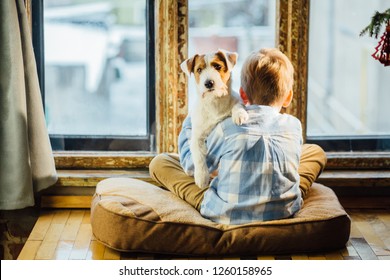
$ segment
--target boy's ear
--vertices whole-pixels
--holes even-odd
[[[243,100],[244,105],[246,105],[250,104],[247,94],[245,92],[241,86],[239,90],[239,91],[241,99]]]
[[[287,108],[291,103],[293,98],[293,90],[290,90],[284,101],[282,105],[283,108]]]

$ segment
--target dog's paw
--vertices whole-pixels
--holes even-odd
[[[197,169],[196,169],[194,174],[195,182],[196,185],[201,188],[205,188],[209,186],[210,176],[208,172],[207,168],[199,168]]]
[[[247,122],[249,118],[249,116],[246,110],[244,109],[240,109],[235,111],[234,111],[232,115],[233,122],[238,125],[241,125]]]

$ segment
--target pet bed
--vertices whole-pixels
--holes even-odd
[[[191,206],[171,193],[156,186],[139,180],[124,178],[109,178],[98,183],[91,207],[91,222],[93,233],[98,241],[109,247],[120,251],[188,255],[192,256],[241,255],[284,254],[317,252],[343,248],[349,238],[351,223],[349,217],[330,188],[315,183],[305,201],[302,209],[292,218],[280,220],[263,222],[256,222],[240,225],[221,225],[204,218]]]

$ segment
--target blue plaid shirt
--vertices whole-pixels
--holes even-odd
[[[209,189],[205,192],[200,211],[203,216],[221,224],[241,224],[256,221],[265,221],[290,217],[299,210],[302,204],[301,193],[299,187],[299,177],[298,170],[302,141],[302,130],[300,121],[291,115],[281,114],[275,109],[269,106],[252,105],[247,107],[249,115],[249,120],[245,125],[239,126],[234,124],[231,118],[227,118],[216,126],[207,138],[207,146],[208,150],[207,161],[210,173],[218,168],[218,176],[211,181]],[[183,124],[182,130],[179,136],[179,143],[180,161],[183,168],[188,175],[193,176],[194,166],[190,149],[191,129],[191,120],[188,116]]]

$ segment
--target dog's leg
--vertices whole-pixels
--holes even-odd
[[[234,123],[238,125],[241,125],[247,122],[249,118],[249,116],[246,110],[245,109],[244,105],[240,103],[236,103],[232,108],[232,118]]]
[[[207,151],[207,147],[205,141],[207,136],[211,129],[207,129],[207,131],[201,131],[199,128],[193,127],[192,133],[192,137],[190,147],[193,159],[194,165],[194,177],[196,185],[200,187],[200,188],[204,188],[208,187],[210,178],[206,160]]]
[[[193,118],[192,129],[191,141],[190,148],[192,154],[192,158],[194,162],[194,176],[196,185],[201,188],[205,188],[209,186],[210,176],[206,161],[207,152],[206,139],[213,127],[214,126],[208,125],[210,126],[205,127],[205,119],[197,117],[199,118]]]

